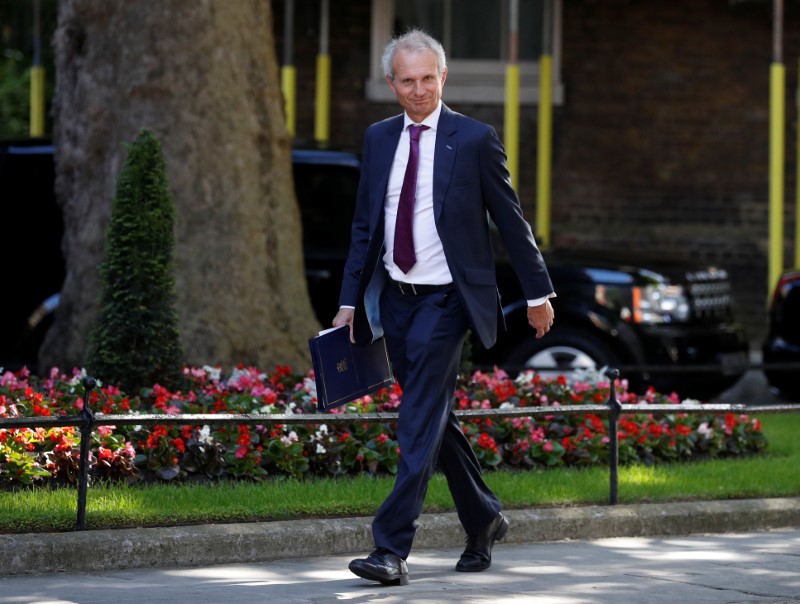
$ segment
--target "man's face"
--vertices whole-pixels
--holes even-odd
[[[422,121],[435,110],[441,97],[447,73],[446,67],[441,75],[437,66],[436,55],[431,51],[427,50],[416,52],[399,50],[395,55],[392,65],[394,74],[394,79],[387,77],[388,84],[396,96],[399,102],[411,119],[418,123]]]

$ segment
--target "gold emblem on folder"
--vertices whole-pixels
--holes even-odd
[[[349,367],[348,366],[347,360],[348,359],[344,358],[336,364],[337,372],[342,373],[348,371]]]

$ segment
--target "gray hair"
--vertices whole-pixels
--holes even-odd
[[[444,50],[441,44],[437,40],[420,29],[411,29],[406,33],[393,39],[388,43],[383,52],[381,61],[385,76],[393,80],[394,76],[392,65],[393,60],[398,51],[417,52],[428,50],[432,52],[436,55],[439,74],[443,74],[446,67],[446,58]]]

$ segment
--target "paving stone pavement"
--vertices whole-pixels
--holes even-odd
[[[258,563],[235,563],[184,568],[168,567],[85,573],[55,573],[0,577],[0,603],[166,603],[273,602],[283,604],[371,603],[440,604],[452,602],[481,604],[664,603],[777,603],[800,602],[800,529],[777,529],[765,531],[666,537],[627,537],[495,546],[492,569],[482,573],[457,573],[453,568],[462,548],[415,550],[409,558],[410,585],[390,588],[354,577],[346,568],[352,556],[343,554],[287,559]],[[76,556],[82,553],[70,550],[63,555]],[[115,556],[113,550],[102,555]]]

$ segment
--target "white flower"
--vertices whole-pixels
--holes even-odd
[[[205,364],[202,368],[208,375],[212,381],[219,381],[221,377],[221,369],[218,367],[213,367]]]
[[[200,443],[204,443],[208,442],[212,440],[210,436],[211,432],[210,426],[204,425],[198,433],[197,435],[197,439]]]
[[[298,438],[296,432],[292,431],[287,435],[280,438],[285,447],[289,447],[293,442],[297,442]]]
[[[681,401],[681,405],[688,406],[700,406],[704,403],[696,399],[685,399]]]
[[[530,385],[533,381],[536,373],[530,370],[527,370],[522,372],[516,377],[514,381],[521,386]]]
[[[76,373],[69,382],[69,385],[74,387],[80,384],[87,374],[86,369],[82,368],[79,373]]]
[[[322,454],[326,453],[326,451],[325,447],[318,443],[316,449],[316,453],[318,454]]]

